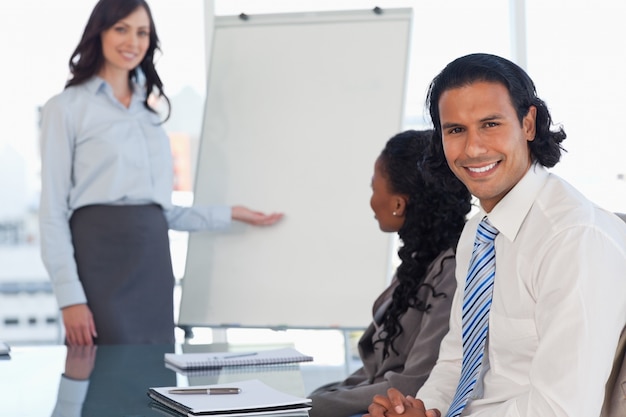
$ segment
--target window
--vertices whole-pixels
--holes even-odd
[[[626,30],[623,21],[626,16],[626,3],[602,0],[592,4],[588,2],[559,0],[547,3],[539,0],[527,0],[528,71],[536,84],[539,96],[546,101],[555,122],[563,125],[568,138],[562,143],[567,152],[553,171],[566,179],[596,203],[610,210],[621,212],[626,211],[626,169],[623,156],[626,151],[626,137],[621,129],[613,127],[612,123],[621,121],[626,110],[626,104],[623,99],[626,94],[626,81],[623,76],[626,65],[626,54],[623,49]]]
[[[216,15],[294,12],[324,10],[412,7],[414,15],[405,107],[405,128],[424,128],[430,123],[423,107],[428,82],[452,59],[471,52],[488,52],[514,59],[513,48],[519,41],[526,44],[527,70],[536,83],[539,95],[547,102],[556,123],[562,123],[569,137],[563,144],[568,151],[553,171],[561,175],[593,200],[612,211],[626,212],[626,168],[623,163],[626,141],[620,129],[611,128],[611,123],[620,120],[625,111],[626,81],[623,76],[626,59],[624,51],[626,4],[609,0],[599,0],[595,2],[555,0],[549,3],[539,0],[481,0],[470,2],[459,0],[387,0],[383,2],[363,0],[188,0],[181,2],[166,0],[149,0],[161,41],[162,52],[157,67],[173,106],[172,118],[165,126],[171,136],[177,168],[177,191],[173,196],[182,204],[190,204],[194,166],[202,120],[206,75],[205,7]],[[0,333],[4,339],[33,337],[14,330],[16,319],[48,340],[59,337],[56,331],[43,332],[45,326],[55,326],[56,305],[39,300],[42,293],[52,298],[48,280],[39,257],[37,217],[39,183],[38,111],[48,98],[61,91],[67,77],[68,60],[79,39],[95,0],[26,0],[0,4],[0,26],[4,32],[2,48],[5,63],[0,70],[2,129],[0,145],[0,265]],[[180,278],[184,270],[186,234],[172,233],[175,274]],[[526,13],[526,39],[514,39],[510,8],[522,5]],[[16,311],[33,308],[32,312]]]

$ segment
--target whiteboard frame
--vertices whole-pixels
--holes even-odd
[[[387,140],[402,129],[411,30],[412,8],[385,9],[379,14],[369,10],[277,14],[248,16],[246,20],[236,16],[215,16],[204,118],[196,175],[194,204],[244,204],[263,211],[285,211],[286,219],[268,229],[235,224],[228,232],[201,232],[190,234],[178,321],[178,327],[308,328],[363,329],[371,320],[371,304],[391,280],[393,236],[381,233],[369,207],[369,182],[375,160]],[[320,108],[315,118],[329,124],[302,145],[307,156],[317,156],[311,163],[289,147],[294,136],[275,141],[280,125],[290,118],[284,106],[265,129],[256,130],[265,120],[255,120],[256,113],[263,110],[257,93],[268,92],[262,88],[271,82],[274,100],[281,93],[296,103],[297,98],[287,85],[278,86],[288,75],[273,80],[270,71],[263,72],[263,65],[284,59],[274,53],[274,42],[264,54],[273,55],[257,61],[254,70],[247,73],[242,59],[254,59],[254,50],[247,55],[236,49],[244,42],[232,42],[233,33],[253,28],[260,28],[259,38],[267,31],[291,30],[295,32],[321,30],[316,37],[342,26],[363,25],[367,33],[359,33],[363,37],[371,36],[369,31],[379,25],[388,31],[387,36],[396,42],[377,46],[376,53],[386,59],[373,60],[357,37],[352,46],[372,68],[343,68],[351,63],[344,60],[336,75],[328,74],[328,65],[308,63],[311,73],[304,76],[312,79],[320,77],[318,89],[326,95],[335,93],[325,87],[334,82],[337,90],[343,89],[336,101],[355,100],[348,106],[341,107],[341,120],[333,116],[339,109]],[[291,268],[324,268],[316,277],[328,274],[334,275],[318,283],[305,276],[298,280],[279,267],[293,261]],[[258,258],[254,274],[265,274],[259,281],[236,275],[252,275],[238,257],[245,253],[248,258],[260,251],[259,258],[276,257],[271,265]],[[299,205],[307,196],[297,193],[301,184],[309,187],[308,194],[324,192],[335,207],[330,210],[316,199]],[[323,47],[339,61],[346,50],[328,51],[334,46],[341,47],[352,41],[348,35],[334,43],[320,40],[317,48]],[[266,137],[267,147],[244,141],[254,132]],[[281,164],[291,169],[293,179],[273,168]],[[359,136],[358,144],[346,143],[351,132]],[[386,60],[393,52],[397,61],[384,68]],[[267,271],[270,267],[281,271],[279,278]],[[305,256],[317,251],[323,256],[319,259]],[[368,43],[370,49],[385,32]],[[331,106],[322,95],[319,105]],[[243,85],[245,90],[233,95],[238,85]],[[349,166],[334,163],[344,157]],[[307,130],[297,131],[298,138],[306,136]],[[398,25],[403,34],[388,30]],[[341,235],[350,233],[355,237],[345,240]],[[295,56],[292,49],[282,56]],[[317,52],[311,49],[301,59]],[[317,315],[325,317],[319,320],[309,318]],[[257,304],[262,297],[269,303]],[[289,257],[275,255],[277,250]],[[310,123],[302,129],[314,129]],[[270,242],[277,248],[265,248]],[[353,109],[359,114],[347,114]],[[401,37],[403,45],[396,45]]]

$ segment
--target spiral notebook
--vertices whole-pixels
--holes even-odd
[[[239,394],[219,395],[191,395],[170,393],[170,390],[178,387],[153,387],[148,389],[148,396],[155,402],[168,409],[173,410],[185,416],[217,416],[221,415],[238,416],[245,416],[249,415],[295,413],[300,411],[306,413],[311,407],[311,399],[298,397],[277,390],[258,380],[247,380],[225,385],[231,388],[235,387],[239,389]],[[225,387],[223,384],[204,386],[195,386],[192,388],[210,388]]]
[[[293,348],[282,348],[249,352],[221,352],[199,353],[165,353],[165,363],[183,371],[203,369],[210,369],[234,366],[249,366],[268,365],[285,364],[312,361],[313,357],[301,353]]]

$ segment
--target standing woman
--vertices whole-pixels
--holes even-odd
[[[373,304],[373,319],[359,341],[359,353],[363,366],[343,381],[324,385],[309,395],[312,400],[311,417],[346,417],[366,414],[374,394],[384,395],[392,386],[404,392],[416,392],[428,377],[437,359],[441,340],[447,332],[453,295],[456,287],[455,272],[455,249],[467,215],[471,208],[471,197],[465,186],[452,174],[441,151],[432,155],[432,131],[416,131],[408,130],[391,138],[375,162],[372,188],[371,207],[382,231],[390,233],[397,232],[402,244],[398,253],[401,262],[390,285]]]
[[[233,219],[254,225],[271,225],[282,217],[281,213],[267,214],[253,211],[241,206],[178,207],[172,205],[173,166],[168,137],[162,126],[163,121],[150,104],[152,94],[170,104],[153,62],[159,42],[148,4],[143,0],[99,0],[92,12],[79,43],[70,60],[71,76],[63,92],[50,99],[42,111],[42,191],[40,213],[42,257],[51,279],[57,300],[62,312],[67,344],[73,345],[149,343],[174,343],[173,294],[174,280],[169,250],[168,229],[191,231],[225,229]]]

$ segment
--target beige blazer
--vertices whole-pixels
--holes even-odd
[[[363,366],[343,381],[324,385],[310,394],[313,408],[309,411],[309,417],[345,417],[360,413],[365,413],[375,394],[385,394],[388,388],[394,387],[403,392],[414,395],[427,378],[437,359],[441,340],[448,331],[451,302],[456,288],[454,251],[450,249],[441,253],[430,265],[426,273],[425,282],[431,285],[437,293],[445,293],[447,297],[434,297],[430,294],[423,294],[427,303],[431,304],[431,309],[426,313],[413,308],[409,309],[400,319],[404,331],[396,340],[394,344],[397,352],[391,351],[388,357],[383,359],[382,344],[374,344],[384,330],[373,321],[365,331],[359,342],[359,351]],[[390,303],[393,291],[398,283],[394,278],[391,284],[379,297],[373,305],[373,316],[377,316]]]

